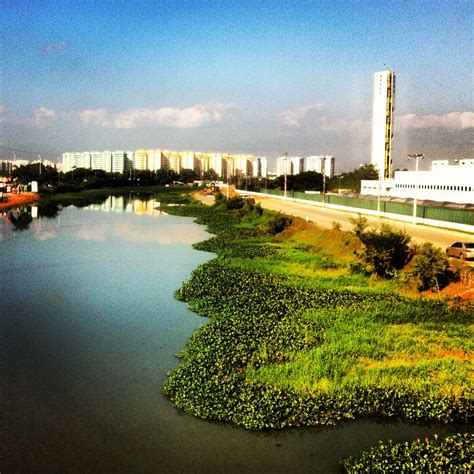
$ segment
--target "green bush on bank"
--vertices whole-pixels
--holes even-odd
[[[368,472],[375,473],[400,472],[466,472],[472,472],[474,447],[472,434],[467,433],[441,438],[436,437],[431,440],[426,439],[396,444],[391,441],[387,443],[381,443],[376,447],[364,452],[360,455],[343,461],[343,466],[347,473],[364,473]]]

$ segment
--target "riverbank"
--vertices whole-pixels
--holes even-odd
[[[405,419],[468,423],[472,422],[472,384],[472,321],[470,309],[437,301],[402,296],[387,282],[375,282],[364,276],[351,274],[349,268],[358,244],[353,234],[336,229],[321,229],[313,224],[294,219],[292,225],[278,235],[271,235],[268,230],[272,217],[257,207],[232,211],[195,204],[173,208],[171,212],[195,217],[199,223],[204,224],[217,236],[194,247],[217,253],[218,258],[199,267],[177,293],[177,298],[188,302],[194,311],[211,320],[193,336],[181,354],[182,365],[169,375],[163,390],[177,407],[200,417],[228,421],[253,429],[324,425],[367,416],[400,417]]]
[[[36,193],[23,192],[25,193],[4,193],[4,201],[0,201],[0,212],[11,208],[23,205],[30,204],[37,202],[41,197]]]

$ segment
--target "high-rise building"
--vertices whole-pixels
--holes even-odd
[[[195,167],[194,171],[200,176],[203,177],[204,175],[205,174],[209,172],[209,155],[205,153],[195,153]],[[182,168],[184,168],[183,165]]]
[[[196,166],[195,159],[196,161],[195,154],[195,153],[191,151],[183,151],[185,152],[180,152],[181,160],[181,168],[184,169],[191,170],[195,171]]]
[[[114,173],[123,173],[125,170],[125,152],[123,151],[114,151],[113,153],[112,151],[111,171]]]
[[[91,168],[95,170],[104,170],[105,172],[105,164],[103,160],[102,153],[103,152],[93,151],[89,154],[91,155]]]
[[[222,154],[220,153],[210,153],[208,154],[209,158],[209,171],[215,173],[218,177],[224,176],[225,164],[224,158]]]
[[[372,143],[371,164],[378,170],[380,179],[387,179],[392,177],[392,146],[394,119],[395,81],[395,72],[387,70],[374,73],[373,107],[372,124]]]
[[[252,177],[257,178],[266,178],[267,176],[268,166],[268,162],[266,157],[255,157],[253,161],[252,168]]]
[[[139,170],[145,170],[149,169],[148,160],[148,155],[147,151],[143,150],[136,150],[134,154],[134,169]]]

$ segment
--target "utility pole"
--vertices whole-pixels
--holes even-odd
[[[285,152],[284,155],[285,164],[284,173],[284,200],[287,200],[287,167],[288,153]]]
[[[323,156],[321,166],[323,177],[323,207],[325,207],[325,201],[326,183],[325,163],[325,159]]]
[[[42,166],[41,157],[42,156],[38,155],[39,163],[39,175],[41,175],[42,171]]]
[[[420,154],[410,154],[408,155],[408,159],[415,159],[415,186],[414,190],[413,209],[413,224],[416,225],[417,223],[417,204],[418,186],[419,188],[418,179],[418,171],[419,159],[424,159],[425,157],[426,156],[422,153]]]

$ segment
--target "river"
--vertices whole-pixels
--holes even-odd
[[[149,200],[110,197],[104,203],[83,208],[67,207],[45,218],[35,207],[5,213],[0,224],[0,410],[0,472],[67,472],[188,473],[249,472],[274,473],[339,472],[339,461],[383,440],[403,440],[453,432],[453,427],[363,420],[332,427],[276,431],[250,432],[230,424],[205,421],[177,411],[160,391],[167,373],[180,363],[175,356],[195,330],[206,322],[173,298],[173,293],[198,265],[213,255],[193,250],[191,245],[210,236],[189,218],[171,216],[154,209],[159,203]]]

